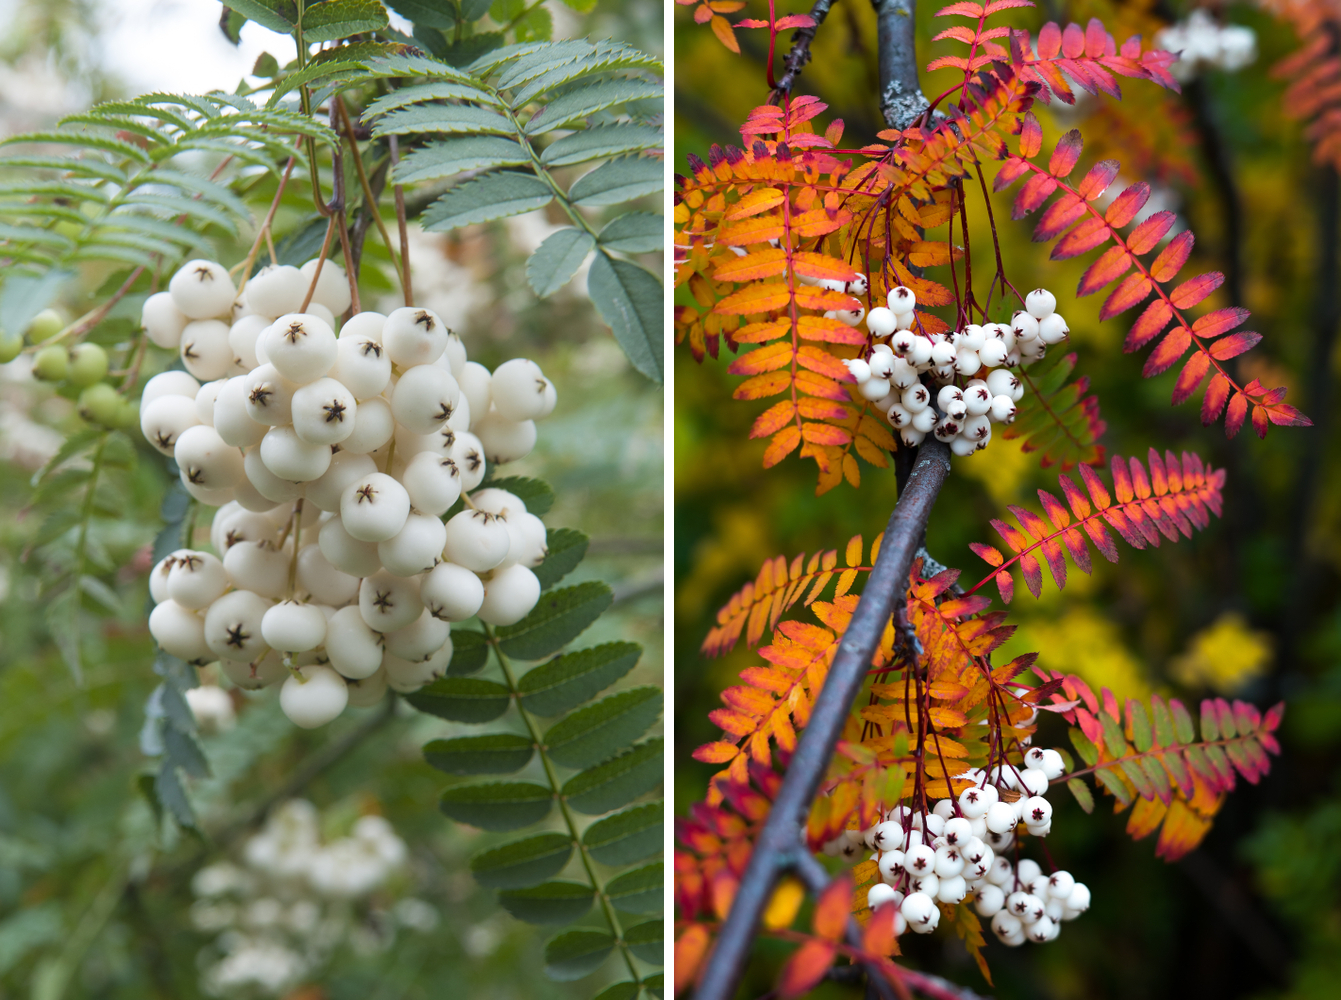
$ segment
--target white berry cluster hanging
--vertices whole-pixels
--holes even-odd
[[[1044,357],[1047,347],[1065,340],[1070,330],[1062,316],[1055,311],[1056,297],[1044,288],[1030,292],[1010,323],[967,324],[962,330],[943,333],[917,333],[915,312],[916,294],[900,285],[887,294],[888,307],[875,307],[864,317],[861,311],[831,313],[832,317],[854,326],[864,318],[875,342],[868,357],[846,361],[863,397],[882,410],[908,447],[918,446],[928,434],[949,445],[953,453],[964,457],[985,448],[992,438],[992,424],[1013,422],[1024,387],[1009,368],[1024,366]],[[866,279],[860,275],[856,282],[824,282],[856,295],[866,293]]]
[[[546,527],[512,492],[480,487],[488,467],[523,458],[536,444],[535,420],[553,411],[556,390],[533,361],[514,358],[491,372],[468,358],[460,338],[429,308],[356,313],[336,329],[336,318],[351,307],[346,273],[332,261],[265,267],[237,293],[225,267],[200,259],[185,264],[143,307],[143,326],[156,345],[179,351],[184,367],[155,376],[144,386],[139,420],[146,440],[177,463],[183,486],[200,502],[217,508],[211,530],[212,552],[183,549],[168,555],[152,570],[150,630],[163,650],[193,664],[219,661],[224,673],[241,686],[257,689],[285,678],[279,701],[292,722],[309,729],[333,720],[348,705],[372,705],[389,687],[409,693],[444,673],[451,657],[450,623],[476,616],[491,625],[519,622],[537,603],[542,587],[532,570],[546,555]],[[460,498],[465,508],[444,523],[443,516]]]
[[[1025,753],[1023,770],[1008,764],[988,771],[973,769],[960,776],[975,783],[953,799],[938,800],[931,811],[923,814],[901,805],[888,812],[884,821],[866,830],[850,830],[824,846],[825,853],[854,860],[872,849],[871,860],[877,861],[881,880],[868,890],[867,904],[873,909],[892,903],[896,906],[895,932],[931,933],[939,925],[939,903],[954,906],[968,898],[981,916],[988,918],[998,939],[1010,946],[1055,940],[1062,922],[1076,918],[1090,906],[1090,890],[1066,871],[1043,872],[1037,862],[1026,858],[1013,865],[1005,853],[1016,845],[1021,826],[1029,836],[1045,837],[1051,832],[1052,808],[1046,797],[1050,782],[1064,773],[1063,759],[1056,750],[1032,748]]]

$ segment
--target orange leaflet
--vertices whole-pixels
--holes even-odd
[[[820,895],[817,901],[812,921],[812,928],[819,937],[836,942],[843,938],[850,910],[849,902],[853,889],[852,877],[844,874],[830,882]]]
[[[746,315],[769,312],[787,307],[791,297],[786,285],[779,282],[754,283],[737,290],[716,304],[713,311],[722,314]]]
[[[776,188],[757,188],[744,196],[724,214],[723,218],[727,221],[734,221],[756,215],[769,210],[781,204],[785,197],[782,191]]]
[[[783,274],[786,269],[785,252],[779,248],[770,248],[739,257],[733,255],[718,266],[713,275],[715,280],[740,282],[751,281]]]
[[[794,350],[789,342],[772,344],[754,349],[738,357],[728,368],[728,373],[740,375],[753,375],[758,373],[775,371],[790,365],[794,356]]]
[[[824,254],[807,251],[800,251],[793,254],[793,266],[797,273],[812,278],[845,281],[853,281],[857,276],[857,272],[841,260]]]
[[[809,939],[788,960],[781,971],[777,986],[778,996],[785,998],[799,997],[813,989],[824,977],[837,954],[836,946],[828,941]]]

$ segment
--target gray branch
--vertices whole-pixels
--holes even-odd
[[[877,19],[877,47],[879,63],[880,107],[887,126],[901,130],[907,128],[928,108],[929,102],[920,89],[915,39],[915,0],[872,0]]]

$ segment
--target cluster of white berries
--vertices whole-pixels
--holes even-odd
[[[1070,330],[1062,316],[1055,311],[1056,296],[1042,288],[1026,295],[1026,309],[1016,313],[1011,324],[967,324],[962,331],[922,334],[914,332],[916,298],[910,289],[900,286],[888,292],[888,307],[874,307],[864,319],[876,341],[868,358],[845,361],[863,396],[883,411],[906,445],[914,448],[929,434],[948,444],[955,455],[966,456],[985,448],[991,440],[993,423],[1012,423],[1024,386],[1008,369],[1042,359],[1048,346],[1065,340]],[[847,322],[849,317],[835,312],[834,316]]]
[[[1023,770],[1007,764],[988,771],[972,770],[961,777],[974,782],[954,799],[939,800],[926,815],[900,805],[888,813],[884,821],[864,831],[850,830],[824,846],[825,853],[855,859],[869,850],[878,864],[881,880],[869,889],[867,903],[873,909],[892,903],[899,908],[895,918],[896,934],[910,928],[916,933],[929,934],[939,925],[939,904],[955,905],[969,898],[980,915],[991,918],[992,930],[1003,943],[1015,947],[1029,940],[1039,944],[1056,939],[1062,921],[1076,918],[1090,906],[1089,889],[1063,870],[1045,876],[1036,862],[1025,858],[1013,866],[1004,853],[1014,846],[1021,824],[1031,836],[1044,837],[1051,833],[1052,807],[1045,797],[1050,781],[1064,774],[1064,762],[1056,750],[1032,748],[1025,753]]]
[[[1219,25],[1205,9],[1199,8],[1193,10],[1186,21],[1176,23],[1160,30],[1155,37],[1155,47],[1179,54],[1179,59],[1170,66],[1170,72],[1177,78],[1184,81],[1191,79],[1204,67],[1213,67],[1232,72],[1242,69],[1255,61],[1257,54],[1255,33],[1252,28],[1241,25]]]
[[[237,294],[226,269],[212,261],[190,261],[144,305],[143,324],[155,344],[178,348],[187,371],[167,371],[149,380],[142,395],[141,428],[149,443],[176,461],[183,486],[202,503],[217,507],[211,531],[212,552],[179,549],[153,567],[150,630],[162,649],[195,665],[219,660],[226,676],[244,687],[262,687],[286,676],[280,702],[289,719],[308,729],[331,721],[349,705],[372,705],[388,687],[412,692],[444,672],[451,657],[450,623],[475,616],[494,626],[516,623],[536,605],[542,588],[532,569],[546,557],[546,527],[512,492],[480,486],[488,466],[524,458],[536,443],[535,420],[553,411],[556,390],[533,361],[514,358],[491,372],[467,358],[464,346],[432,310],[406,307],[387,314],[359,312],[334,332],[334,317],[350,307],[349,285],[339,266],[327,260],[303,312],[317,264],[264,268]],[[460,498],[466,507],[444,523],[442,517]]]
[[[322,843],[319,814],[309,801],[289,800],[273,812],[264,829],[245,842],[241,866],[225,860],[198,870],[191,884],[196,899],[189,914],[196,930],[217,936],[202,955],[202,985],[206,993],[217,996],[286,994],[327,960],[339,947],[352,946],[359,951],[381,951],[390,943],[387,939],[395,925],[430,931],[439,917],[429,904],[413,898],[400,899],[388,913],[369,913],[358,922],[351,907],[363,907],[403,872],[408,853],[406,845],[385,818],[371,814],[357,819],[349,835]]]

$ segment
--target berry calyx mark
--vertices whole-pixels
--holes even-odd
[[[194,571],[203,560],[197,555],[193,554],[189,554],[177,558],[177,564],[184,567],[187,571]]]
[[[175,443],[175,436],[169,432],[164,432],[160,431],[155,433],[155,444],[161,450],[167,450],[172,449]]]
[[[472,449],[464,458],[465,463],[469,471],[473,473],[479,470],[483,462],[483,460],[478,451]]]
[[[440,467],[447,469],[452,477],[459,478],[460,472],[455,462],[449,458],[440,459]]]
[[[249,401],[257,406],[264,407],[268,405],[268,399],[274,392],[264,383],[254,388],[249,397]]]
[[[214,275],[212,270],[208,266],[202,265],[195,268],[192,273],[196,276],[198,280],[202,282],[214,280]]]
[[[442,450],[449,450],[454,446],[456,439],[456,434],[455,430],[448,426],[444,426],[437,432],[442,439]]]
[[[346,407],[341,401],[337,400],[322,407],[326,415],[325,418],[326,423],[335,422],[343,422]]]
[[[536,391],[538,395],[543,395],[546,390],[548,384],[546,379],[540,377],[535,379],[536,387]]]
[[[432,332],[436,327],[436,322],[431,314],[424,310],[420,310],[416,315],[414,321],[414,325],[420,325],[424,326],[426,332]]]
[[[372,603],[377,608],[384,613],[389,612],[392,606],[390,592],[377,591],[374,599]]]
[[[227,637],[225,643],[226,645],[241,649],[252,636],[248,633],[244,632],[242,624],[237,624],[226,629]]]
[[[294,321],[289,326],[287,330],[283,333],[283,337],[291,344],[295,344],[300,336],[306,337],[308,334],[303,324],[298,321]]]
[[[225,551],[245,538],[235,530],[231,529],[226,533],[225,540]]]
[[[382,346],[371,340],[364,340],[361,347],[361,352],[365,357],[371,354],[376,358],[381,358],[383,351]]]
[[[438,413],[434,414],[433,419],[437,421],[444,421],[449,420],[454,412],[454,407],[444,403],[440,403],[439,409]]]
[[[204,474],[202,469],[195,467],[187,470],[187,478],[189,482],[195,485],[204,485]]]
[[[355,502],[360,504],[366,500],[371,504],[373,501],[373,497],[379,492],[370,484],[359,488],[356,492],[359,499]]]
[[[182,350],[182,358],[189,360],[195,360],[199,358],[199,354],[194,349],[194,342],[183,345]]]

